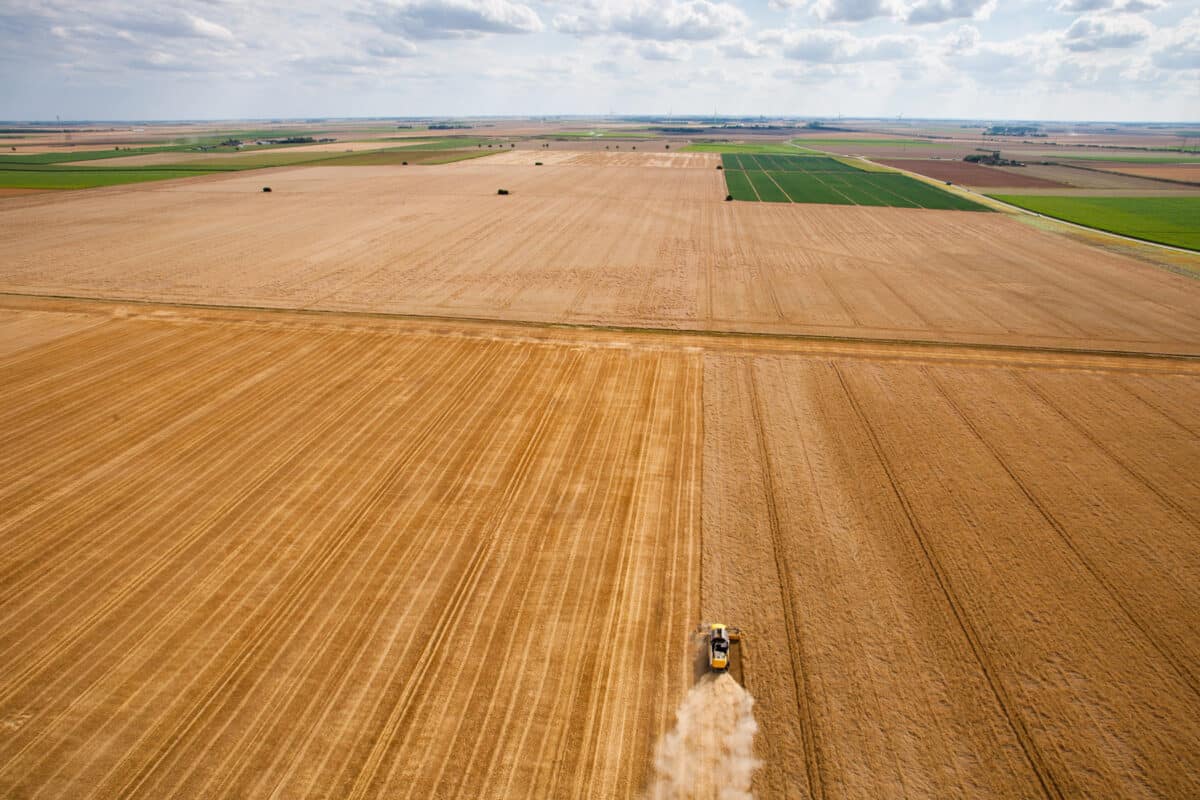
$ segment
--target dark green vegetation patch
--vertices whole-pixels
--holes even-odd
[[[60,189],[64,190],[94,188],[150,181],[164,180],[210,174],[215,171],[206,169],[167,168],[93,169],[0,169],[0,188],[43,189]]]
[[[735,154],[725,154],[722,159],[729,193],[737,200],[757,200],[761,201],[984,211],[989,210],[975,203],[899,173],[864,171],[842,161],[827,157]]]
[[[1200,251],[1200,196],[1173,197],[1098,197],[1023,195],[993,195],[996,199],[1052,217],[1097,229],[1154,242]]]
[[[769,154],[724,154],[721,159],[726,170],[765,170],[795,172],[859,172],[856,168],[830,157],[822,156],[808,156]]]

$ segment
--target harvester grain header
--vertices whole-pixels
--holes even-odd
[[[739,628],[730,627],[722,623],[707,623],[700,626],[698,631],[706,641],[709,664],[710,668],[717,672],[723,672],[728,669],[730,661],[730,649],[732,644],[740,641],[743,634]]]

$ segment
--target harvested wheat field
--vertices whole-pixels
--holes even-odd
[[[663,149],[661,145],[643,145],[641,151],[631,152],[626,144],[626,151],[568,150],[511,150],[489,158],[488,165],[534,165],[541,161],[543,165],[568,166],[650,167],[707,169],[714,170],[721,162],[719,154],[709,153],[671,152]]]
[[[701,359],[689,353],[562,345],[418,331],[308,325],[265,317],[206,322],[104,308],[89,328],[70,315],[56,337],[13,348],[0,363],[1,455],[0,647],[6,667],[0,675],[0,796],[9,797],[406,796],[635,796],[654,748],[693,672],[685,632],[698,616]]]
[[[673,795],[663,765],[694,768],[691,754],[654,759],[697,675],[687,632],[701,619],[724,618],[747,630],[738,675],[747,692],[700,680],[756,719],[752,788],[760,797],[977,796],[1190,796],[1200,791],[1200,644],[1195,635],[1200,605],[1200,439],[1190,413],[1200,392],[1200,366],[1192,360],[470,323],[11,298],[2,300],[0,499],[0,653],[0,793],[7,797],[633,797]]]
[[[765,763],[757,784],[766,797],[1188,797],[1200,792],[1200,642],[1195,635],[1200,587],[1200,478],[1200,438],[1187,410],[1200,396],[1200,373],[1153,375],[1135,369],[1107,371],[861,360],[721,356],[705,360],[704,614],[738,620],[755,632],[744,653],[745,686],[756,698]]]
[[[7,199],[0,210],[0,290],[27,293],[571,323],[1144,351],[1200,353],[1200,287],[1145,263],[1030,228],[1005,214],[728,203],[721,170],[496,164],[483,159],[441,167],[311,167],[270,172],[271,194],[263,194],[264,174],[245,174],[58,196]]]
[[[1200,326],[1200,282],[994,213],[726,203],[723,174],[691,154],[535,154],[518,151],[446,166],[302,168],[4,200],[0,214],[0,798],[691,798],[1038,797],[1188,797],[1200,794]],[[704,620],[743,628],[730,673],[712,677],[694,630]]]

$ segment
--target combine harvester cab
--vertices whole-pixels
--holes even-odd
[[[733,642],[740,641],[741,635],[740,629],[732,628],[720,623],[711,623],[706,632],[708,643],[709,666],[714,671],[723,672],[728,668],[730,659],[730,648]]]

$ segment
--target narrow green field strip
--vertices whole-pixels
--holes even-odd
[[[1200,197],[1066,197],[1062,196],[1002,195],[991,195],[1004,202],[1059,219],[1113,233],[1193,250],[1200,250]]]
[[[171,179],[216,173],[212,170],[173,170],[169,169],[137,170],[101,169],[82,170],[0,170],[0,188],[39,189],[83,189]]]
[[[131,148],[119,150],[106,150],[26,154],[14,153],[10,154],[0,153],[0,168],[22,165],[47,165],[100,160],[165,152],[184,152],[192,149],[185,146],[164,146],[160,147]]]
[[[726,182],[728,194],[738,201],[758,201],[759,199],[745,171],[737,170],[726,170],[724,175]]]
[[[765,171],[756,170],[745,173],[750,180],[760,199],[767,202],[791,202],[791,198],[775,183]]]

